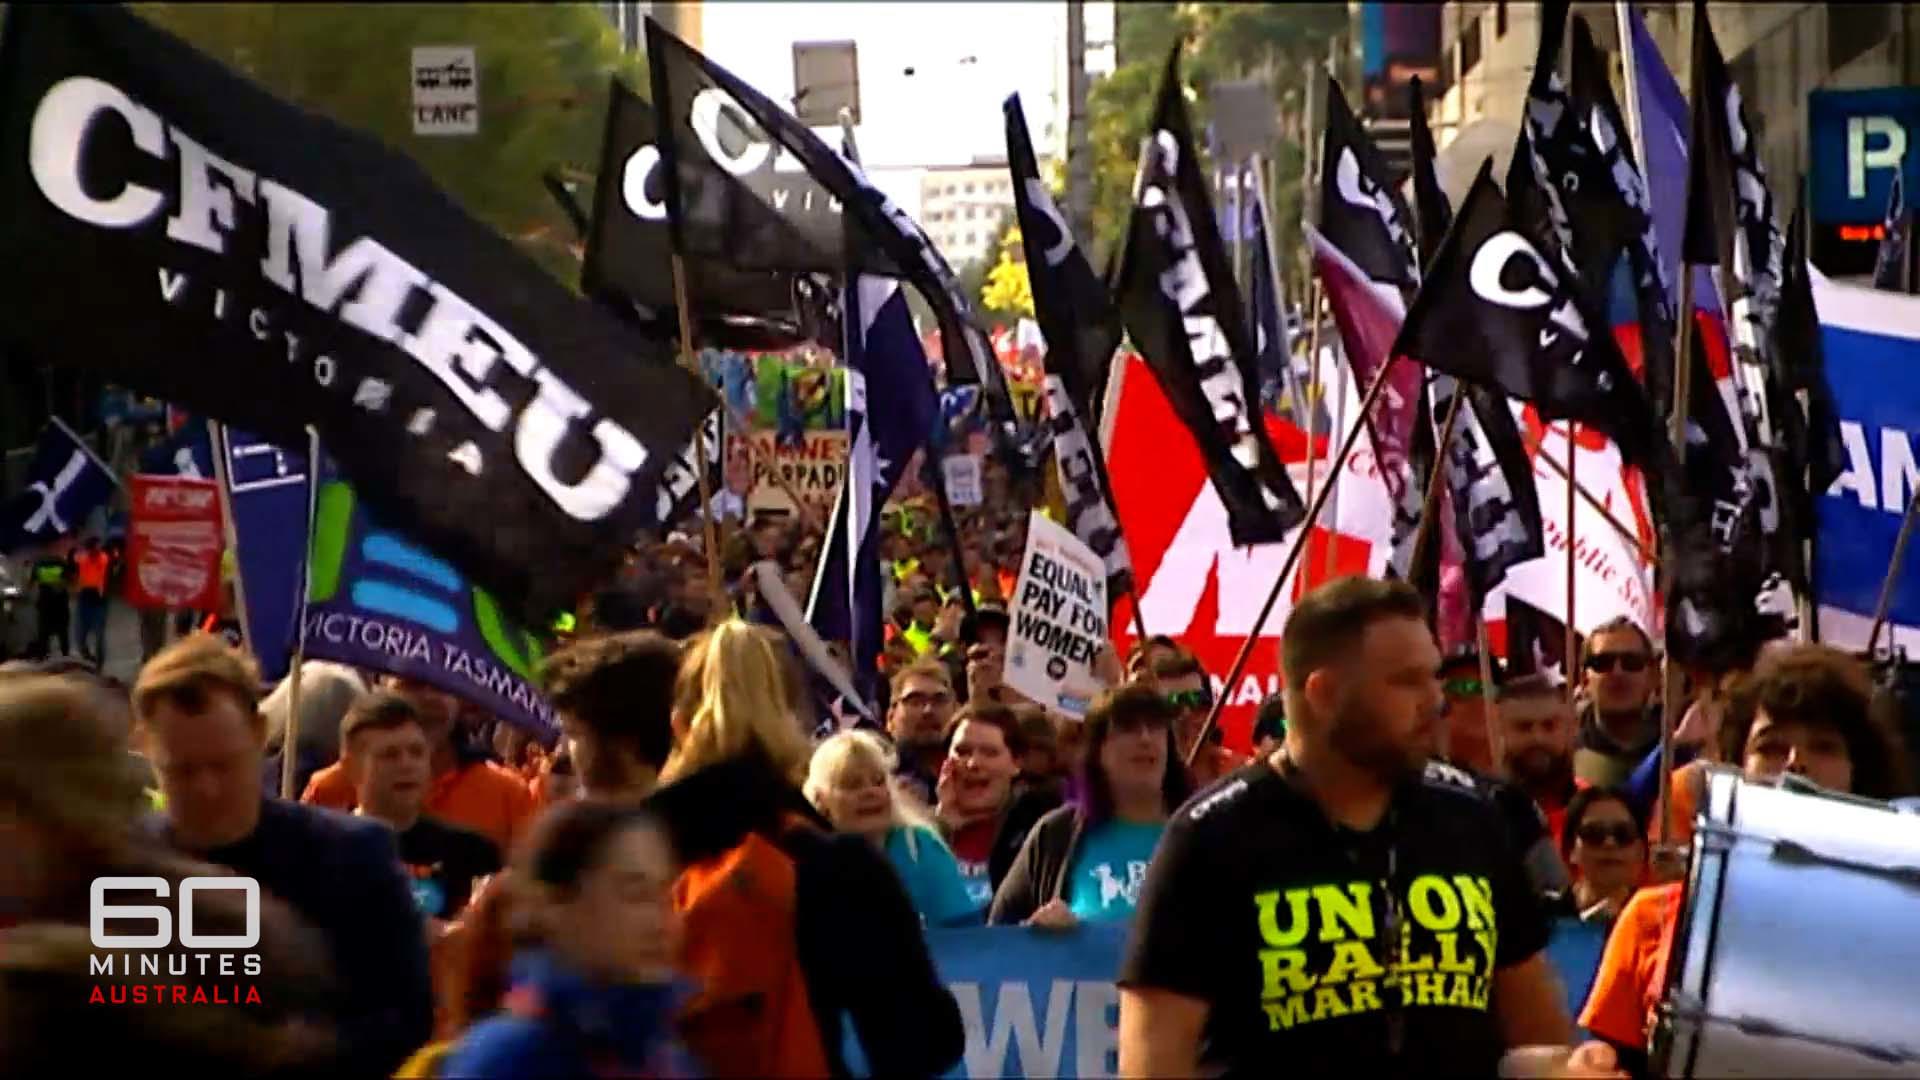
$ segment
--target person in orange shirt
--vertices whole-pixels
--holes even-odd
[[[458,731],[459,699],[428,684],[402,676],[386,676],[382,685],[411,703],[420,714],[432,747],[430,784],[423,812],[476,832],[492,840],[501,851],[508,851],[537,808],[527,785],[515,771],[489,761],[484,750],[467,745]],[[300,801],[343,811],[352,811],[356,802],[352,780],[344,759],[314,774]]]
[[[1722,759],[1739,765],[1748,781],[1769,781],[1791,772],[1829,789],[1883,800],[1906,793],[1905,756],[1899,733],[1870,712],[1871,683],[1865,667],[1845,653],[1828,646],[1806,644],[1783,649],[1763,660],[1749,681],[1735,689],[1719,732]],[[1612,930],[1579,1022],[1594,1036],[1611,1044],[1634,1075],[1645,1075],[1656,1008],[1664,994],[1684,888],[1678,881],[1639,890],[1626,904]]]

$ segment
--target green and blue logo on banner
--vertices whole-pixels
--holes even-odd
[[[537,674],[543,653],[541,643],[507,616],[486,590],[472,584],[449,563],[374,521],[349,484],[328,469],[318,491],[312,528],[311,569],[305,624],[305,655],[418,679],[467,700],[549,742],[557,732],[551,706],[538,691]]]

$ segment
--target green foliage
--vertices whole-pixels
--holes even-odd
[[[647,85],[643,58],[623,54],[614,28],[592,3],[209,4],[156,3],[133,5],[134,11],[287,100],[375,137],[411,157],[470,213],[507,237],[571,287],[578,278],[574,231],[541,183],[542,172],[555,168],[589,176],[597,170],[610,77],[617,75],[641,93]],[[474,136],[417,137],[412,132],[411,51],[416,45],[474,45],[479,66],[480,132]]]
[[[1350,14],[1343,3],[1252,4],[1232,3],[1130,3],[1116,6],[1117,69],[1092,87],[1089,96],[1089,139],[1093,160],[1093,245],[1102,265],[1119,242],[1131,206],[1133,180],[1167,54],[1177,39],[1185,42],[1181,68],[1184,82],[1194,93],[1188,102],[1198,138],[1203,140],[1208,114],[1207,89],[1217,82],[1266,74],[1273,85],[1275,108],[1296,112],[1301,108],[1305,64],[1326,55],[1328,40],[1347,29]],[[1299,228],[1303,155],[1296,131],[1282,130],[1266,165],[1277,246],[1291,276],[1304,272]]]

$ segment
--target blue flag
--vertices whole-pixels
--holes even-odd
[[[826,641],[847,641],[858,691],[873,699],[876,660],[883,647],[884,618],[879,550],[879,513],[915,451],[926,444],[941,409],[922,348],[913,326],[905,294],[894,280],[863,276],[846,292],[843,313],[849,453],[848,478],[839,495],[828,527],[828,540],[808,603],[807,621]]]
[[[1634,86],[1642,125],[1645,153],[1644,174],[1651,201],[1664,278],[1675,291],[1670,303],[1676,306],[1685,219],[1691,116],[1685,95],[1661,55],[1637,7],[1627,5],[1635,67]],[[1720,314],[1722,307],[1712,273],[1705,267],[1694,267],[1692,271],[1694,310]]]
[[[267,679],[276,680],[287,674],[296,631],[310,499],[308,467],[305,453],[284,448],[255,434],[220,426],[219,451],[225,458],[224,480],[232,519],[246,639]],[[200,426],[190,423],[183,431]]]
[[[77,531],[88,517],[109,498],[118,482],[114,475],[71,429],[55,420],[43,430],[24,488],[0,509],[0,552],[9,553],[53,541]]]
[[[207,423],[195,418],[183,424],[167,439],[148,448],[139,458],[139,472],[149,475],[172,475],[191,478],[210,479],[214,477],[212,441]]]

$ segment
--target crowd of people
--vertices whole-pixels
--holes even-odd
[[[1208,731],[1213,675],[1177,640],[1157,636],[1099,662],[1107,689],[1079,720],[1041,709],[1003,683],[1007,596],[1023,542],[1009,516],[963,515],[969,615],[937,526],[908,514],[888,518],[889,636],[877,722],[825,715],[746,568],[768,558],[797,583],[810,578],[818,547],[780,521],[730,531],[720,617],[696,538],[642,544],[540,671],[559,737],[516,730],[428,683],[314,661],[274,686],[224,637],[192,632],[150,656],[130,686],[58,663],[0,665],[0,827],[14,856],[0,866],[0,1071],[23,1075],[59,1064],[79,1039],[126,1068],[165,1060],[269,1075],[818,1075],[943,1073],[962,1058],[962,1016],[936,971],[926,931],[980,925],[1064,934],[1085,923],[1127,924],[1117,1066],[1131,1076],[1264,1066],[1487,1074],[1511,1047],[1586,1044],[1554,1066],[1571,1075],[1643,1074],[1680,900],[1679,873],[1708,763],[1760,780],[1797,772],[1832,790],[1885,799],[1906,793],[1905,755],[1857,660],[1826,647],[1775,642],[1723,670],[1691,670],[1671,774],[1660,773],[1659,657],[1644,631],[1620,621],[1586,636],[1574,695],[1540,674],[1505,675],[1497,659],[1437,652],[1419,595],[1388,581],[1340,578],[1298,600],[1284,630],[1285,692],[1261,706],[1249,757]],[[89,966],[95,877],[250,876],[260,890],[257,979],[183,966],[171,982],[210,994],[243,981],[258,995],[239,1008],[95,1007],[133,1001],[139,975]],[[1576,923],[1601,930],[1607,944],[1591,971],[1550,971],[1542,947]],[[232,925],[231,893],[196,893],[196,927]],[[300,797],[279,799],[284,770]]]

